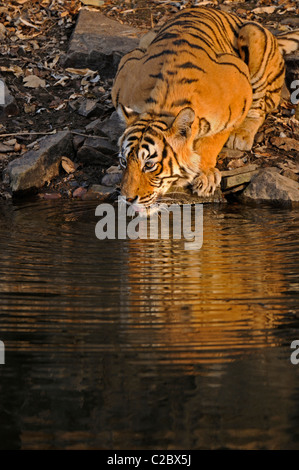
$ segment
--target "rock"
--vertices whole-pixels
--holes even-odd
[[[122,173],[122,172],[119,166],[118,165],[114,165],[110,167],[105,171],[108,173]]]
[[[60,193],[54,192],[50,193],[43,193],[39,194],[39,198],[42,199],[49,200],[53,200],[60,199],[62,197]]]
[[[297,174],[293,171],[289,169],[285,169],[287,170],[284,170],[281,174],[286,177],[292,179],[294,181],[299,182],[299,175]]]
[[[84,200],[88,200],[101,199],[104,197],[108,197],[112,196],[115,192],[114,188],[109,187],[100,185],[92,185],[88,190],[86,194],[81,198]]]
[[[89,147],[92,147],[104,153],[109,155],[113,155],[117,156],[118,154],[118,147],[110,142],[107,138],[103,137],[88,137],[83,144]]]
[[[74,198],[81,198],[87,193],[87,189],[83,187],[80,187],[76,188],[73,192],[73,194],[72,194]]]
[[[15,116],[19,114],[19,109],[16,102],[14,98],[11,94],[3,79],[0,76],[0,121],[6,118],[11,116]]]
[[[257,173],[257,165],[253,164],[249,164],[242,167],[231,170],[221,172],[222,178],[221,183],[221,187],[223,191],[231,190],[232,188],[236,189],[237,186],[242,186],[246,183],[250,182],[253,176],[253,175]]]
[[[108,167],[114,164],[115,164],[116,159],[109,155],[103,153],[103,152],[99,151],[92,147],[88,146],[84,144],[79,150],[77,153],[77,161],[81,162],[82,164],[89,165],[98,165],[104,167]]]
[[[73,137],[73,141],[74,149],[77,151],[83,144],[85,140],[85,137],[82,135],[78,135],[74,134]]]
[[[125,126],[121,121],[116,111],[114,111],[108,119],[104,120],[98,119],[92,122],[85,127],[88,132],[93,131],[97,135],[108,137],[108,138],[112,143],[117,144],[119,138],[125,130]]]
[[[63,155],[73,156],[72,134],[68,131],[61,131],[56,134],[42,138],[38,141],[39,147],[37,150],[31,150],[27,152],[21,157],[10,162],[5,172],[5,178],[9,183],[13,192],[23,191],[35,188],[40,188],[46,183],[59,174],[59,167]]]
[[[159,202],[169,204],[173,203],[182,205],[183,204],[192,204],[215,203],[225,203],[227,202],[219,187],[212,196],[199,196],[192,192],[191,188],[185,188],[176,186],[172,186],[162,198]]]
[[[105,186],[113,186],[117,185],[121,182],[122,176],[122,172],[118,172],[113,173],[108,173],[105,175],[104,176],[101,181],[101,184]]]
[[[3,143],[0,142],[0,152],[3,153],[7,153],[12,152],[14,151],[14,147],[12,147]]]
[[[65,61],[65,66],[68,67],[88,68],[99,71],[101,77],[108,78],[113,78],[115,74],[120,60],[122,56],[133,49],[138,46],[139,41],[140,31],[127,25],[123,25],[116,21],[111,19],[96,11],[81,10],[79,16],[74,32],[72,36],[68,52]]]
[[[291,179],[284,176],[278,173],[276,168],[265,168],[267,169],[262,169],[256,174],[252,178],[250,183],[243,192],[240,197],[240,200],[244,202],[265,203],[269,203],[284,206],[299,206],[299,184]]]
[[[87,99],[81,103],[81,104],[78,109],[78,114],[88,118],[95,117],[99,117],[103,115],[105,111],[105,107],[98,103],[97,100]]]
[[[299,28],[299,17],[297,16],[293,16],[295,17],[287,17],[283,18],[280,22],[280,24],[287,25],[285,24],[290,25],[294,27]]]

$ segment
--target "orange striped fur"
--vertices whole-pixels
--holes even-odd
[[[205,7],[195,7],[178,13],[155,33],[151,32],[141,42],[139,47],[122,58],[115,79],[112,91],[113,103],[126,124],[126,129],[120,140],[120,162],[125,168],[121,188],[122,194],[136,207],[140,204],[151,205],[174,184],[191,185],[193,190],[201,195],[212,194],[221,181],[220,173],[216,167],[217,157],[223,146],[247,150],[251,148],[256,134],[266,115],[277,107],[284,81],[285,65],[275,37],[266,29],[254,22],[244,22],[235,15]]]

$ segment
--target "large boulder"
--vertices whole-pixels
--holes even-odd
[[[4,178],[10,185],[12,191],[16,192],[29,190],[35,188],[40,188],[50,181],[59,174],[59,167],[63,156],[72,157],[73,153],[72,134],[68,131],[61,131],[56,134],[42,138],[37,143],[38,148],[27,152],[22,156],[10,162],[6,169]]]
[[[280,174],[277,168],[265,168],[267,169],[262,169],[252,177],[251,182],[243,192],[240,197],[243,202],[264,203],[269,203],[282,206],[299,206],[299,183],[287,177]]]
[[[96,11],[81,10],[70,44],[68,52],[65,61],[65,67],[88,68],[99,71],[101,76],[107,78],[113,78],[117,70],[117,67],[122,56],[133,49],[138,46],[139,42],[140,31],[127,25],[123,25],[116,21],[111,19]]]

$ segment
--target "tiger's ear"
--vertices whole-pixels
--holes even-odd
[[[191,127],[194,121],[195,117],[195,113],[193,109],[189,107],[186,107],[179,112],[172,124],[170,128],[170,134],[175,137],[181,140],[183,139],[187,139],[191,133]]]
[[[138,118],[139,114],[140,113],[138,113],[132,109],[121,104],[119,104],[117,111],[118,114],[120,118],[127,126],[131,124]]]

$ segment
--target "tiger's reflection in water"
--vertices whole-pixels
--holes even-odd
[[[127,341],[132,347],[144,349],[168,363],[190,365],[205,362],[221,362],[230,360],[236,356],[258,348],[272,347],[276,345],[275,329],[283,317],[285,309],[282,298],[285,285],[283,270],[284,256],[279,250],[274,250],[267,240],[277,240],[280,224],[266,226],[262,213],[258,216],[249,214],[219,214],[208,208],[204,216],[203,247],[197,251],[184,250],[183,240],[129,240],[126,254],[127,260],[127,277],[122,279],[123,304],[121,308],[124,316],[123,330],[128,336]]]

